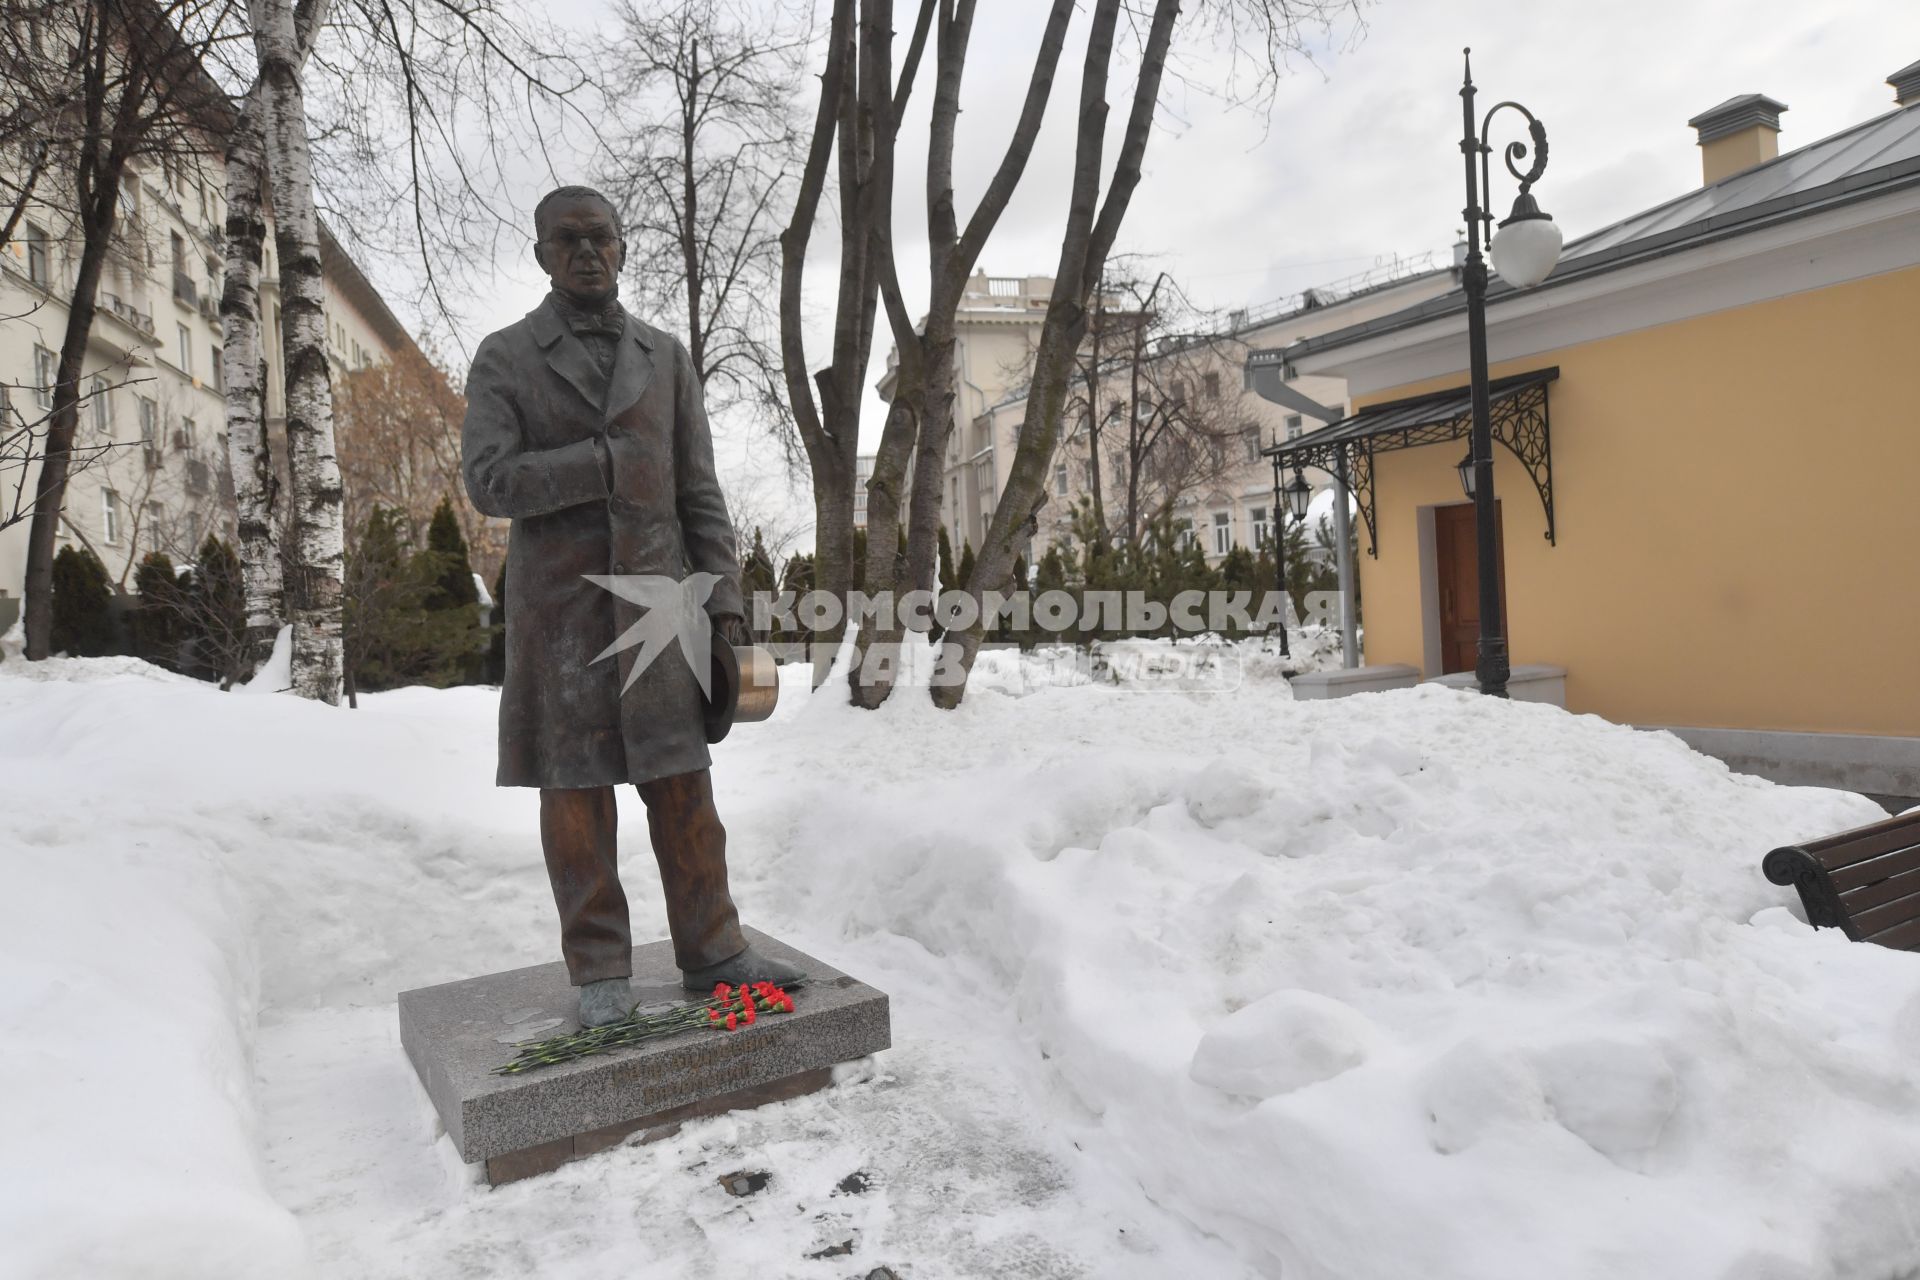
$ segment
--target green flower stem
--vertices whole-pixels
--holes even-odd
[[[714,997],[704,1002],[684,1004],[665,1011],[644,1015],[633,1013],[618,1022],[535,1041],[523,1041],[513,1046],[519,1051],[513,1060],[494,1069],[494,1074],[516,1074],[638,1044],[648,1040],[703,1028],[722,1028],[727,1014],[743,1014],[751,1001],[757,1015],[785,1012],[785,1004],[740,988],[724,1001]],[[805,984],[797,982],[788,984],[795,989]]]

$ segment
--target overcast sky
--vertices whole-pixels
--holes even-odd
[[[1551,162],[1535,193],[1570,239],[1699,185],[1701,161],[1688,118],[1732,96],[1759,91],[1786,103],[1781,149],[1795,148],[1893,108],[1887,74],[1920,58],[1920,2],[1895,0],[1379,0],[1365,6],[1363,31],[1346,22],[1292,67],[1267,112],[1231,107],[1210,89],[1228,79],[1229,50],[1189,39],[1163,96],[1160,120],[1118,249],[1149,256],[1207,307],[1254,306],[1308,286],[1336,281],[1399,256],[1448,251],[1462,225],[1460,50],[1470,44],[1482,110],[1505,97],[1525,103],[1548,128]],[[1035,0],[982,0],[964,90],[956,184],[963,219],[997,162],[1025,87],[1044,7]],[[1071,155],[1079,50],[1070,42],[1046,123],[1025,179],[980,262],[996,275],[1052,274],[1057,257]],[[901,139],[895,226],[909,302],[925,300],[923,165],[928,84],[921,84]],[[545,282],[529,259],[498,263],[499,285],[460,336],[465,347],[532,308]],[[759,442],[737,438],[721,442],[741,485],[758,485],[757,502],[777,504]],[[559,0],[548,6],[560,19],[583,27],[605,20],[600,0]],[[825,346],[831,288],[809,280],[822,305],[815,350]],[[1515,185],[1496,171],[1494,204],[1503,215]],[[870,391],[865,434],[877,437],[881,414]],[[885,365],[884,321],[868,384]],[[823,226],[813,244],[830,250],[837,239]],[[1115,91],[1113,127],[1124,120],[1125,98]]]

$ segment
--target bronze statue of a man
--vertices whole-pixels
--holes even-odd
[[[712,797],[701,685],[678,648],[669,645],[636,671],[633,647],[602,657],[645,612],[588,576],[681,579],[708,573],[718,579],[703,606],[728,643],[747,644],[736,545],[715,469],[700,380],[682,343],[627,313],[617,298],[626,249],[616,210],[598,191],[570,185],[545,195],[535,211],[535,258],[550,278],[552,291],[532,313],[481,342],[469,376],[462,444],[464,482],[478,511],[512,520],[506,568],[506,666],[500,708],[498,785],[540,788],[542,845],[561,922],[561,946],[585,1026],[603,1025],[625,1016],[633,1006],[628,908],[617,866],[615,785],[633,782],[645,804],[676,956],[688,990],[748,981],[793,981],[799,972],[752,950],[742,933],[728,888],[724,833]]]

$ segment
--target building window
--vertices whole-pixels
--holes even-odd
[[[149,544],[152,550],[156,552],[164,550],[162,538],[162,506],[157,502],[148,502],[145,509],[145,518]]]
[[[51,270],[49,242],[45,231],[32,223],[27,223],[25,233],[28,275],[32,283],[44,289],[51,288]]]
[[[1069,484],[1069,470],[1066,464],[1056,465],[1054,478],[1056,495],[1063,497],[1067,495]]]
[[[186,516],[187,526],[187,546],[189,555],[197,555],[200,548],[200,539],[201,517],[197,511],[189,511]]]
[[[196,423],[192,418],[183,417],[179,433],[178,447],[184,451],[192,450],[195,446]]]
[[[1232,549],[1232,538],[1231,515],[1228,511],[1213,512],[1213,549],[1215,554],[1224,555]]]
[[[1182,379],[1175,379],[1170,386],[1169,402],[1176,406],[1183,405],[1187,398],[1187,383]]]
[[[116,492],[106,488],[102,493],[102,529],[104,542],[110,545],[117,545],[119,541],[120,523],[119,497]]]
[[[53,405],[54,388],[57,377],[57,358],[53,352],[37,345],[34,350],[35,401],[42,409],[51,409]]]
[[[1173,523],[1176,546],[1183,549],[1193,546],[1197,541],[1190,518],[1178,518]]]
[[[153,400],[141,396],[138,401],[139,407],[140,434],[144,464],[150,469],[158,466],[157,413],[157,407]]]
[[[1298,414],[1286,416],[1285,423],[1285,437],[1289,442],[1298,438],[1303,434],[1304,429],[1302,416]]]
[[[1221,392],[1220,374],[1216,371],[1210,371],[1205,374],[1203,380],[1203,388],[1205,396],[1209,399],[1219,399]]]
[[[191,378],[193,372],[191,332],[185,324],[177,324],[179,369]]]
[[[1271,529],[1268,519],[1268,509],[1264,506],[1251,508],[1249,512],[1249,534],[1252,545],[1257,548],[1266,544],[1271,536]]]
[[[1261,445],[1261,433],[1257,424],[1247,424],[1242,428],[1246,451],[1246,461],[1251,462],[1257,461],[1260,455]]]
[[[112,431],[108,385],[104,379],[96,376],[90,383],[89,396],[93,426],[95,431],[102,436],[110,436]]]
[[[219,347],[211,347],[209,356],[210,362],[210,381],[214,391],[224,393],[223,349]]]

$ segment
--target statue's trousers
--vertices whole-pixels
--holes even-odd
[[[632,940],[627,900],[619,878],[616,835],[618,813],[612,786],[569,789],[541,788],[541,831],[543,850],[561,924],[562,953],[573,985],[631,975]],[[737,955],[747,946],[728,887],[724,831],[713,802],[709,771],[704,769],[643,782],[636,787],[647,809],[651,841],[659,868],[677,964],[684,970],[703,969]]]

